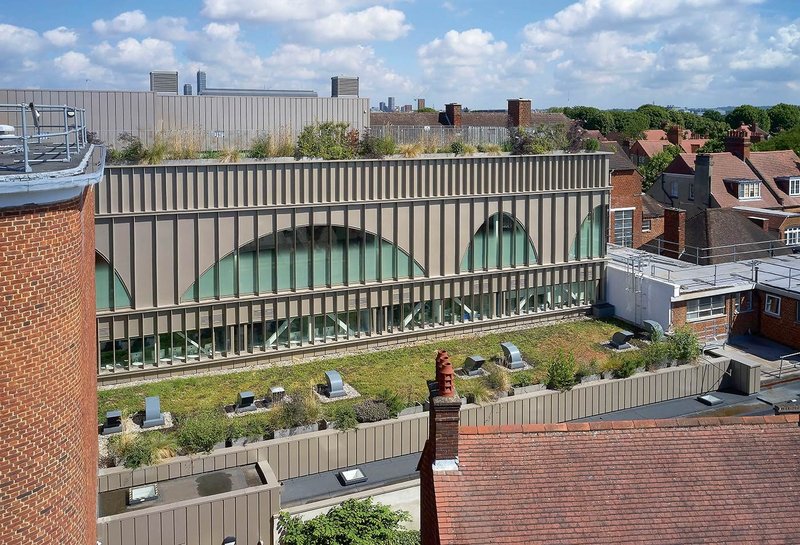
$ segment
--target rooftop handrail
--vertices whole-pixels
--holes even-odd
[[[27,173],[32,172],[31,164],[52,161],[70,162],[73,153],[80,151],[88,144],[85,109],[64,105],[52,105],[31,103],[25,104],[0,104],[0,124],[9,125],[15,129],[14,134],[0,134],[0,148],[9,148],[7,142],[19,142],[18,146],[22,154],[22,170]],[[42,140],[59,139],[63,137],[63,142],[53,142],[53,150],[40,153],[38,159],[31,159],[31,144],[42,144]],[[52,155],[57,158],[47,158]],[[20,134],[15,133],[19,130]]]

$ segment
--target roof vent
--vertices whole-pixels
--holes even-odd
[[[499,343],[503,351],[502,364],[509,369],[520,369],[524,367],[525,363],[518,348],[512,343],[508,342]]]

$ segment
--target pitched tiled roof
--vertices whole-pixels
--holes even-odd
[[[643,217],[650,218],[663,217],[665,207],[653,197],[646,193],[642,193],[642,207]]]
[[[709,249],[700,254],[707,257],[705,264],[715,264],[732,262],[745,256],[750,259],[766,258],[775,255],[776,250],[771,250],[769,242],[775,242],[778,254],[789,250],[778,241],[778,233],[765,231],[746,216],[731,208],[710,208],[686,220],[685,229],[685,244],[690,247]],[[733,255],[735,246],[737,255]]]
[[[638,145],[647,157],[650,158],[664,150],[668,146],[672,145],[670,141],[666,140],[638,140],[633,143],[631,147]],[[686,139],[681,141],[681,148],[687,153],[692,153],[704,145],[709,140],[705,139]]]
[[[665,131],[658,129],[648,130],[643,131],[643,140],[650,141],[667,140],[667,135]]]
[[[783,206],[800,206],[800,196],[790,196],[786,190],[787,188],[776,182],[775,178],[782,176],[800,176],[800,158],[791,150],[783,150],[779,151],[751,152],[749,162],[752,168],[759,176],[782,201]]]
[[[765,187],[761,187],[761,199],[741,201],[729,191],[724,182],[725,179],[758,179],[757,175],[748,165],[732,154],[727,152],[709,154],[712,158],[712,172],[711,189],[712,195],[720,207],[731,207],[744,205],[761,208],[776,208],[780,206],[771,191]],[[679,157],[688,169],[690,173],[694,173],[696,154],[680,154]],[[674,172],[671,165],[666,172]]]
[[[634,170],[636,167],[624,151],[619,143],[615,141],[600,142],[599,150],[614,153],[610,158],[610,170]]]
[[[461,427],[459,450],[459,471],[434,472],[435,497],[441,545],[466,545],[544,543],[800,543],[800,527],[797,516],[800,494],[800,430],[797,415],[778,416],[626,421],[491,427]]]

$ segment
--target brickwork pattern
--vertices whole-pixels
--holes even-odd
[[[780,311],[780,316],[775,316],[764,312],[765,297],[767,293],[757,290],[758,296],[758,307],[754,298],[754,307],[758,312],[760,319],[760,333],[767,338],[788,346],[800,350],[800,324],[797,320],[797,311],[798,301],[789,297],[781,296]]]
[[[95,544],[97,432],[95,418],[96,404],[94,298],[94,231],[92,190],[88,189],[82,197],[54,205],[0,209],[0,355],[0,535],[5,543],[53,543]]]
[[[635,208],[633,215],[633,248],[639,248],[642,244],[642,199],[641,195],[642,187],[642,178],[636,170],[616,171],[611,173],[611,184],[610,207],[611,211],[609,215],[609,241],[614,241],[614,208]]]

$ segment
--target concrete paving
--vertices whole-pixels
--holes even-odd
[[[762,369],[762,384],[790,377],[800,376],[800,354],[782,360],[783,356],[799,353],[795,349],[757,335],[742,335],[730,338],[727,344],[722,348],[715,349],[714,351],[726,357],[739,360],[749,360],[760,364]]]

